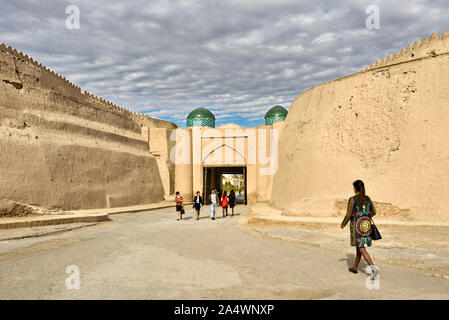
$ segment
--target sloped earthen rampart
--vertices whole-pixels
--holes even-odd
[[[272,202],[275,207],[284,209],[286,214],[309,216],[340,216],[346,208],[347,200],[353,193],[352,182],[360,178],[366,183],[367,193],[377,203],[380,215],[390,218],[424,220],[449,220],[446,202],[449,187],[449,31],[445,31],[441,37],[435,34],[373,64],[361,72],[333,81],[319,85],[306,91],[293,101],[284,127],[281,133],[279,147],[279,169],[274,178]]]
[[[132,112],[85,91],[26,55],[0,43],[0,198],[48,207],[58,207],[66,209],[96,208],[145,204],[164,200],[164,190],[155,158],[149,151],[148,136],[142,135],[142,127],[145,122],[150,124],[151,120],[145,115]]]

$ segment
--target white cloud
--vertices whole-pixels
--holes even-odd
[[[314,45],[320,45],[337,41],[339,37],[339,35],[335,33],[324,33],[315,38],[311,43]]]
[[[299,27],[308,27],[312,25],[315,21],[315,20],[312,16],[308,16],[303,14],[299,14],[291,17],[289,18],[290,22]]]

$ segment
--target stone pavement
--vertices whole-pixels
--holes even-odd
[[[18,228],[6,229],[0,230],[0,241],[20,240],[21,239],[37,237],[47,236],[75,230],[82,228],[96,225],[101,222],[76,222],[74,223],[60,224],[39,226],[33,227]]]
[[[80,214],[106,214],[111,215],[116,214],[127,213],[140,212],[161,209],[175,207],[174,201],[165,200],[165,201],[145,205],[141,205],[122,207],[111,208],[93,209],[71,211]],[[187,206],[193,204],[193,202],[184,201],[184,205]]]
[[[223,218],[218,214],[216,220],[212,221],[208,218],[209,207],[203,208],[200,221],[195,221],[192,207],[187,207],[185,219],[178,222],[173,208],[111,216],[111,220],[91,227],[41,237],[2,242],[0,248],[0,299],[230,299],[449,299],[449,280],[440,277],[428,276],[425,271],[376,260],[381,270],[380,285],[379,289],[370,289],[366,287],[367,274],[363,271],[366,265],[362,264],[358,275],[348,273],[347,268],[354,258],[338,248],[332,250],[321,246],[323,239],[327,242],[329,238],[321,237],[316,230],[306,231],[283,228],[279,231],[246,223],[250,217],[249,207],[237,206],[236,216]],[[77,266],[80,272],[80,290],[71,290],[66,287],[68,266]],[[306,245],[296,239],[317,242],[316,246]],[[341,230],[341,234],[347,239],[347,230]],[[344,241],[342,248],[348,248],[348,242]],[[382,230],[388,239],[389,234]],[[273,238],[277,235],[285,238]]]
[[[265,224],[274,225],[272,224],[285,225],[302,225],[315,226],[334,225],[339,226],[344,216],[338,217],[318,217],[320,218],[285,215],[283,215],[281,210],[277,210],[264,203],[257,203],[251,207],[252,216],[249,223]],[[449,227],[449,222],[445,221],[438,222],[436,221],[408,221],[404,220],[400,221],[396,220],[382,220],[374,218],[376,226],[381,226],[414,227]]]
[[[447,223],[398,221],[388,221],[376,220],[377,225],[384,239],[374,242],[369,252],[377,262],[411,268],[424,272],[424,275],[449,279],[449,240],[447,236],[449,229]],[[250,230],[256,234],[282,241],[295,243],[310,250],[324,250],[331,254],[337,252],[346,254],[350,261],[354,255],[354,248],[349,246],[349,229],[342,230],[338,227],[342,217],[328,218],[319,218],[283,216],[280,211],[270,208],[267,204],[259,203],[251,207],[239,206],[251,212],[242,223]],[[125,219],[131,213],[145,212],[155,210],[157,211],[174,207],[171,201],[163,202],[149,205],[118,208],[86,210],[80,210],[68,212],[63,215],[37,216],[25,218],[4,218],[0,220],[0,241],[46,236],[96,225],[100,222],[111,220],[110,215],[128,213],[122,218]],[[12,225],[16,228],[4,230],[7,225]],[[203,211],[203,216],[208,214],[208,206]],[[192,212],[188,202],[185,207]],[[218,207],[217,218],[222,213]]]
[[[162,201],[162,202],[145,205],[124,207],[110,208],[65,211],[54,214],[40,215],[35,215],[20,217],[8,217],[0,218],[0,229],[29,228],[62,224],[85,223],[96,223],[106,221],[109,219],[109,215],[125,213],[146,211],[166,208],[170,207],[174,207],[173,201]],[[186,206],[191,204],[193,202],[185,202]],[[0,230],[0,239],[2,239],[2,235]]]
[[[75,212],[65,212],[62,214],[36,215],[23,217],[10,217],[0,218],[0,230],[8,229],[23,228],[28,228],[62,224],[75,223],[92,223],[104,221],[108,220],[108,213],[101,213],[83,214]]]
[[[373,246],[368,249],[375,262],[392,265],[397,265],[418,270],[428,276],[449,279],[449,223],[406,221],[394,221],[374,219],[383,239],[373,242]],[[349,244],[349,225],[343,231],[339,226],[343,217],[327,218],[295,217],[281,215],[281,211],[272,208],[265,204],[256,204],[251,209],[252,214],[248,222],[258,232],[268,237],[294,243],[313,250],[332,252],[344,252],[353,262],[355,249]]]

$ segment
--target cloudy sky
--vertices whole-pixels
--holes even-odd
[[[250,126],[262,124],[265,112],[272,106],[280,104],[288,108],[293,99],[303,91],[320,83],[356,72],[375,61],[435,32],[440,33],[449,27],[449,0],[384,0],[313,1],[291,0],[136,0],[132,1],[52,0],[0,0],[0,41],[24,52],[86,90],[131,110],[147,113],[151,116],[172,121],[184,127],[186,115],[194,108],[200,106],[207,107],[215,113],[218,125],[229,122]],[[71,30],[66,27],[66,7],[75,4],[80,9],[80,28]],[[368,29],[366,7],[376,5],[379,9],[380,25],[378,29]]]

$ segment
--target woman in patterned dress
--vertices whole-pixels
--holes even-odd
[[[350,220],[350,230],[351,246],[356,246],[356,259],[353,267],[349,268],[349,271],[353,273],[357,273],[357,269],[362,255],[371,268],[373,272],[371,279],[374,280],[380,272],[378,268],[374,264],[366,248],[372,246],[372,240],[371,236],[372,224],[370,219],[376,214],[375,209],[371,200],[365,193],[364,181],[358,180],[353,183],[355,195],[349,199],[348,204],[347,212],[340,226],[343,229]]]

